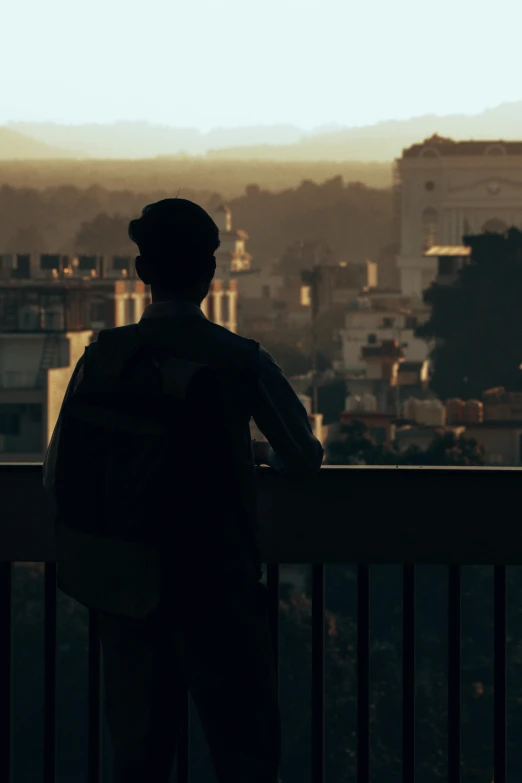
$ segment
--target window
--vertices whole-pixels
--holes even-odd
[[[418,324],[418,318],[415,316],[407,316],[405,319],[405,329],[412,330],[416,329],[416,328]]]
[[[390,317],[386,317],[382,319],[381,324],[381,328],[385,329],[389,329],[393,328],[395,321],[395,319]]]
[[[376,345],[377,341],[377,339],[376,335],[372,333],[368,335],[368,344],[371,345]]]
[[[130,267],[130,258],[128,257],[114,256],[112,264],[114,270],[125,270],[129,271]]]
[[[60,269],[60,256],[58,255],[43,254],[40,258],[40,266],[42,270]]]
[[[17,254],[16,259],[16,265],[12,271],[12,277],[15,279],[29,279],[31,275],[30,264],[30,255],[26,254]]]
[[[12,409],[17,406],[4,405],[0,405],[0,434],[4,435],[17,436],[20,434],[20,416],[19,412],[14,412]]]
[[[97,302],[92,302],[90,310],[90,317],[92,322],[105,322],[106,316],[106,304],[102,300]]]
[[[435,183],[432,181],[427,181],[425,184],[425,189],[428,191],[433,191],[435,188]]]
[[[429,208],[422,213],[422,246],[425,251],[436,244],[437,234],[438,216],[436,210]]]
[[[79,261],[78,268],[81,270],[85,270],[89,271],[92,269],[96,269],[97,263],[97,256],[89,256],[83,255],[79,257]]]
[[[42,404],[29,404],[28,407],[29,416],[31,423],[38,424],[42,422]]]
[[[263,285],[262,288],[262,297],[265,298],[270,298],[270,286],[268,285]]]

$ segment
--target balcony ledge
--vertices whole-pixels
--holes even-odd
[[[521,477],[519,469],[493,468],[343,467],[322,467],[317,477],[297,480],[283,478],[267,467],[258,469],[258,500],[261,554],[264,563],[480,564],[522,565],[522,530],[513,511],[519,506]],[[0,527],[0,560],[18,562],[41,561],[54,562],[55,556],[53,503],[43,490],[41,464],[0,464],[0,496],[2,500],[2,523]]]

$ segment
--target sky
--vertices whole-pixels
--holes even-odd
[[[78,123],[109,123],[121,120],[134,120],[207,130],[217,127],[294,124],[308,131],[329,124],[355,126],[428,114],[476,113],[502,103],[522,99],[520,64],[522,9],[521,0],[498,0],[492,5],[469,0],[442,0],[424,5],[415,0],[267,0],[146,0],[90,0],[78,4],[69,0],[0,0],[0,123],[15,121]]]

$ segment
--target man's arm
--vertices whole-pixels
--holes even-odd
[[[54,498],[55,480],[55,472],[60,433],[61,425],[61,411],[65,403],[74,393],[83,379],[83,373],[84,357],[82,356],[79,360],[69,382],[55,427],[44,459],[43,468],[43,481],[44,487],[49,494]]]
[[[320,443],[313,434],[306,410],[281,370],[269,353],[260,346],[260,374],[257,397],[254,408],[253,417],[258,428],[271,444],[263,455],[263,449],[256,448],[262,444],[255,444],[259,462],[267,463],[279,472],[297,477],[315,474],[321,466],[324,452]]]

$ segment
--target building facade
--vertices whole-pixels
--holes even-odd
[[[85,321],[93,331],[136,323],[140,319],[144,309],[151,302],[150,289],[137,277],[133,258],[129,256],[117,256],[107,257],[91,255],[70,256],[55,254],[20,254],[0,254],[0,285],[8,287],[31,288],[36,282],[43,289],[74,287],[88,293],[88,313],[84,315]],[[202,304],[202,308],[208,318],[232,331],[237,332],[237,308],[238,290],[237,283],[228,276],[226,281],[216,275],[208,295]]]
[[[3,284],[0,288],[0,462],[41,462],[56,423],[63,398],[74,367],[92,338],[94,332],[89,327],[89,297],[85,290],[72,287],[43,286],[35,282],[31,285],[20,286]]]
[[[426,359],[430,348],[428,344],[415,336],[415,329],[427,319],[428,312],[426,307],[412,303],[410,297],[403,297],[399,294],[381,294],[377,292],[360,295],[350,303],[345,316],[345,326],[340,332],[342,343],[342,357],[343,369],[347,372],[360,372],[367,367],[364,355],[365,348],[374,348],[394,339],[401,347],[404,358],[410,361],[422,361]]]
[[[462,246],[464,235],[504,231],[510,227],[522,228],[522,142],[484,141],[455,141],[435,135],[419,144],[415,144],[404,150],[402,156],[396,163],[396,190],[400,220],[400,253],[397,259],[401,290],[404,295],[420,297],[438,275],[438,259],[424,255],[433,246]]]
[[[149,290],[136,276],[131,257],[104,259],[98,256],[71,257],[60,255],[7,254],[0,257],[0,462],[37,462],[42,461],[56,422],[65,392],[75,365],[99,330],[128,325],[138,321],[150,299]],[[234,332],[237,328],[237,281],[215,279],[201,307],[208,318]]]

